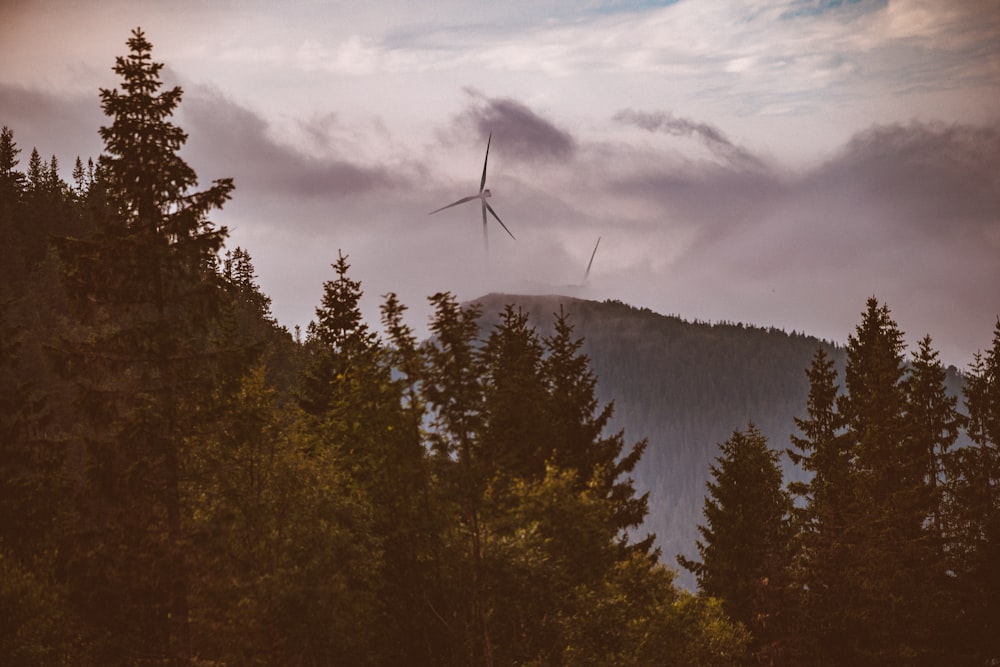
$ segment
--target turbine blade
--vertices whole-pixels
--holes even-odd
[[[485,187],[488,156],[492,134],[490,131],[486,152],[486,156],[484,161],[484,165],[481,182],[480,189],[479,193],[482,193]]]
[[[488,242],[487,219],[487,205],[484,199],[482,209],[483,229],[483,233],[484,251],[488,253]]]
[[[595,255],[601,239],[601,237],[599,237],[596,243],[586,269],[584,284],[589,279],[589,275],[594,259]]]
[[[463,198],[450,204],[430,212],[428,215],[431,215],[438,212],[466,202],[474,200],[480,198],[476,195],[472,195]]]
[[[510,231],[499,217],[491,206],[483,199],[484,211],[484,224],[485,226],[486,215],[485,211],[488,209],[489,211],[506,232],[510,235],[512,239],[516,240],[516,238]]]

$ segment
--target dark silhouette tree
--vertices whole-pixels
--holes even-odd
[[[543,350],[541,340],[528,322],[527,314],[508,305],[500,316],[500,321],[489,335],[482,348],[482,358],[484,393],[484,424],[480,440],[485,464],[496,472],[520,478],[540,479],[545,473],[545,464],[552,452],[548,415],[546,409],[546,386],[542,376]]]
[[[791,531],[791,500],[784,490],[777,452],[769,449],[766,439],[752,423],[745,431],[738,431],[722,444],[720,453],[711,469],[712,474],[704,507],[705,524],[698,527],[703,539],[698,542],[701,563],[680,556],[679,562],[697,576],[699,591],[708,596],[720,598],[730,617],[744,624],[752,634],[751,650],[763,664],[781,663],[785,658],[787,638],[781,634],[790,555]]]
[[[101,89],[102,108],[113,122],[99,130],[107,151],[101,157],[102,185],[106,206],[95,210],[95,231],[84,238],[62,237],[55,241],[63,267],[64,283],[73,304],[76,326],[55,344],[54,355],[78,385],[79,435],[87,453],[86,480],[79,499],[80,517],[71,565],[80,615],[101,647],[95,659],[109,665],[156,659],[186,665],[190,658],[187,551],[180,496],[184,449],[197,421],[199,403],[210,393],[212,351],[207,344],[217,311],[220,284],[213,267],[227,230],[214,228],[206,216],[230,197],[232,180],[222,179],[206,190],[192,193],[198,177],[178,154],[187,134],[168,120],[181,100],[180,87],[161,91],[160,64],[151,59],[152,46],[139,28],[128,39],[129,55],[117,58],[114,70],[121,78],[121,89]]]
[[[453,660],[457,663],[493,665],[493,643],[488,622],[488,586],[483,560],[484,535],[482,522],[483,502],[489,471],[479,436],[483,431],[483,374],[477,347],[479,309],[473,306],[464,310],[450,293],[437,293],[429,299],[435,310],[430,327],[432,338],[422,346],[425,363],[422,391],[430,414],[428,443],[433,455],[433,468],[441,483],[440,491],[445,507],[453,506],[455,514],[448,540],[449,546],[456,554],[457,571],[450,573],[457,593],[449,610],[441,616],[445,624],[453,628],[453,646],[462,653]]]
[[[971,444],[952,451],[947,461],[948,478],[947,513],[952,529],[949,541],[949,566],[956,575],[958,593],[959,645],[965,649],[970,664],[982,664],[1000,659],[1000,638],[996,632],[995,620],[1000,614],[1000,573],[996,565],[1000,556],[1000,319],[994,329],[991,347],[984,352],[977,352],[967,374],[963,394],[967,413],[966,430]]]
[[[805,417],[794,419],[801,434],[791,436],[793,448],[786,450],[792,460],[811,474],[809,481],[789,484],[789,490],[805,502],[793,511],[797,533],[795,575],[800,597],[792,599],[797,606],[800,641],[797,650],[803,662],[821,664],[840,664],[850,656],[850,643],[845,640],[853,596],[851,570],[857,544],[854,489],[854,448],[845,433],[843,419],[836,409],[839,390],[834,361],[819,347],[807,372],[810,386]]]

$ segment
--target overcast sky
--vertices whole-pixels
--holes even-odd
[[[349,255],[353,276],[364,283],[366,312],[375,323],[382,294],[394,290],[410,308],[414,327],[426,325],[426,296],[446,289],[467,300],[491,291],[562,293],[593,299],[613,298],[689,319],[742,321],[846,342],[870,295],[887,303],[910,344],[929,332],[946,362],[965,367],[975,350],[988,348],[1000,308],[1000,3],[994,1],[684,0],[656,2],[546,0],[487,2],[264,0],[103,1],[3,0],[0,4],[0,123],[11,127],[25,162],[31,147],[71,168],[73,159],[101,153],[99,90],[119,84],[111,69],[133,27],[142,26],[169,83],[186,91],[175,121],[190,134],[183,153],[206,187],[215,178],[234,177],[235,197],[213,220],[231,229],[230,245],[248,249],[279,321],[290,327],[310,321],[339,248]],[[484,253],[479,206],[475,201],[428,217],[427,212],[477,191],[490,132],[489,201],[518,240],[490,221],[488,254]],[[597,237],[602,238],[587,285],[580,284]]]

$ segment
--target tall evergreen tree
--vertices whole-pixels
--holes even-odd
[[[704,506],[705,524],[698,527],[703,539],[697,543],[701,563],[680,557],[681,564],[698,576],[699,591],[709,596],[721,598],[728,615],[748,627],[753,637],[751,647],[760,662],[774,664],[787,660],[781,628],[791,539],[790,521],[791,501],[783,489],[782,475],[778,462],[778,453],[768,447],[766,437],[751,423],[745,431],[738,431],[722,444],[720,454],[711,468],[712,476]]]
[[[548,416],[546,412],[546,387],[542,375],[543,347],[526,314],[508,305],[501,314],[500,321],[490,334],[482,348],[483,381],[485,389],[483,430],[480,439],[485,464],[495,471],[521,478],[541,478],[545,473],[545,465],[552,453]]]
[[[644,442],[626,452],[621,432],[607,437],[601,431],[611,409],[597,410],[593,378],[566,316],[561,317],[555,334],[542,340],[529,323],[525,313],[507,305],[482,346],[483,425],[479,451],[485,465],[483,506],[484,558],[491,593],[488,598],[490,635],[496,640],[496,658],[499,663],[517,663],[564,655],[570,642],[561,617],[583,613],[581,599],[606,585],[614,568],[632,559],[649,559],[652,537],[632,544],[626,531],[639,525],[645,516],[646,498],[637,496],[629,474],[641,454]]]
[[[934,660],[932,611],[936,602],[933,548],[925,527],[929,519],[926,445],[913,438],[909,422],[902,334],[885,306],[871,298],[854,335],[849,337],[845,375],[846,393],[837,400],[855,454],[854,473],[858,535],[854,557],[856,579],[848,581],[855,591],[853,637],[857,643],[856,664],[884,664],[886,659],[902,660],[904,664],[922,664]]]
[[[26,187],[26,176],[16,168],[19,162],[17,155],[22,151],[17,146],[13,133],[6,125],[0,129],[0,277],[4,286],[13,285],[21,281],[25,272],[24,250],[19,237],[20,231],[17,223],[25,216],[23,207]]]
[[[837,411],[838,384],[834,361],[819,347],[807,372],[810,384],[806,417],[794,420],[801,434],[791,436],[793,448],[788,450],[789,457],[811,474],[810,481],[790,484],[790,491],[805,501],[794,512],[797,535],[796,563],[794,571],[801,598],[792,602],[800,612],[797,624],[801,640],[796,650],[803,663],[836,665],[851,660],[850,644],[843,639],[848,636],[849,611],[853,598],[852,565],[854,561],[857,539],[853,532],[857,527],[854,497],[854,449],[843,430],[843,419]]]
[[[42,160],[37,148],[33,148],[29,157],[27,177],[28,185],[32,192],[39,192],[45,190],[46,175],[43,171]]]
[[[372,652],[388,663],[409,660],[433,665],[434,659],[427,645],[431,633],[426,618],[413,615],[411,605],[419,605],[427,589],[424,580],[426,572],[419,561],[426,558],[426,514],[416,501],[424,490],[425,458],[420,439],[419,423],[407,406],[407,384],[393,376],[393,356],[364,320],[360,310],[361,284],[350,277],[348,259],[341,253],[333,267],[337,278],[325,283],[322,301],[308,330],[306,348],[307,358],[298,399],[317,438],[315,446],[330,451],[351,474],[349,481],[355,494],[370,504],[372,515],[371,534],[384,548],[377,588],[384,639]],[[416,345],[399,320],[389,316],[397,343],[414,351]]]
[[[325,282],[321,305],[316,308],[316,319],[310,322],[307,329],[306,348],[309,359],[305,369],[299,395],[300,406],[309,414],[321,417],[337,406],[338,401],[352,397],[351,389],[358,387],[375,362],[377,336],[370,330],[361,313],[360,304],[362,293],[360,282],[351,279],[348,273],[350,267],[345,256],[339,252],[337,261],[333,266],[337,276],[335,280]],[[350,410],[354,408],[342,405],[343,410]],[[344,419],[350,419],[350,415],[344,412]]]
[[[91,627],[98,652],[93,660],[109,664],[164,660],[187,665],[190,655],[186,545],[179,491],[185,447],[210,386],[208,332],[214,320],[220,286],[212,266],[227,230],[215,229],[207,218],[210,211],[223,205],[234,188],[230,179],[221,180],[205,191],[191,192],[198,178],[178,153],[187,135],[168,120],[181,100],[180,87],[160,91],[162,64],[152,61],[150,43],[138,28],[127,42],[130,54],[117,58],[114,70],[122,79],[121,89],[101,89],[102,108],[113,122],[100,130],[107,151],[101,158],[107,208],[100,210],[95,233],[84,239],[65,237],[56,240],[68,293],[74,301],[77,326],[55,344],[55,355],[77,383],[82,440],[87,453],[87,478],[79,500],[81,517],[71,564],[81,618]]]
[[[435,310],[430,327],[432,337],[422,348],[425,360],[424,378],[422,384],[423,396],[430,411],[428,443],[432,450],[435,473],[440,482],[444,505],[454,507],[455,516],[448,546],[458,554],[458,571],[451,573],[458,594],[447,612],[441,615],[445,624],[454,629],[452,645],[459,651],[453,663],[493,665],[493,643],[488,622],[487,582],[483,559],[484,534],[482,524],[483,498],[489,473],[478,436],[483,432],[483,400],[482,369],[477,347],[479,309],[475,306],[463,310],[451,293],[438,293],[429,298]]]
[[[1000,639],[996,632],[995,620],[1000,614],[1000,572],[996,565],[1000,557],[1000,320],[997,320],[990,349],[976,354],[968,372],[964,389],[964,401],[967,412],[966,430],[971,443],[952,452],[947,462],[948,474],[948,515],[952,523],[953,531],[948,544],[951,569],[955,572],[959,591],[959,616],[964,636],[959,637],[969,656],[969,664],[986,664],[1000,660]]]
[[[79,200],[84,197],[89,186],[86,179],[86,173],[81,158],[77,155],[72,172],[73,184],[73,193]]]
[[[0,186],[3,199],[18,197],[22,194],[26,184],[26,178],[24,174],[16,169],[19,163],[18,155],[22,152],[15,142],[13,131],[8,127],[4,125],[0,131]]]
[[[552,335],[544,339],[545,354],[542,371],[548,391],[547,408],[553,462],[559,467],[575,471],[577,483],[597,490],[612,502],[613,513],[609,518],[624,547],[629,541],[626,531],[639,527],[648,512],[648,494],[637,495],[634,480],[630,477],[646,449],[647,441],[643,439],[627,449],[623,432],[607,434],[606,430],[614,411],[614,402],[600,406],[595,394],[597,379],[590,367],[590,360],[581,350],[583,340],[575,337],[569,314],[561,310],[556,316]],[[646,536],[627,547],[639,553],[650,553],[654,536]]]
[[[957,412],[957,397],[948,395],[945,384],[946,374],[929,335],[919,341],[917,352],[913,354],[905,386],[907,397],[905,416],[910,428],[908,447],[918,466],[922,467],[925,483],[916,485],[910,496],[910,507],[913,512],[924,516],[924,535],[912,548],[921,554],[922,567],[927,573],[922,585],[927,593],[922,596],[927,605],[919,622],[935,640],[929,645],[953,661],[961,630],[955,624],[958,616],[952,578],[946,574],[949,570],[947,541],[953,533],[945,496],[947,460],[958,437],[961,421]]]
[[[923,469],[926,485],[918,488],[923,492],[913,500],[925,508],[928,520],[933,528],[933,537],[939,552],[948,531],[945,525],[943,490],[946,460],[958,437],[961,424],[957,411],[957,397],[948,395],[945,383],[946,371],[933,348],[930,336],[926,336],[918,343],[918,349],[913,355],[906,384],[907,404],[905,415],[911,429],[910,437],[912,441],[910,447]]]

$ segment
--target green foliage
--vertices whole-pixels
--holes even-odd
[[[193,652],[229,664],[249,665],[300,664],[368,664],[378,606],[375,593],[382,553],[374,539],[371,507],[354,492],[344,461],[326,448],[304,446],[315,439],[296,410],[283,403],[274,388],[267,384],[265,367],[258,366],[243,379],[237,392],[225,398],[224,415],[192,455],[192,483],[186,486],[185,506],[189,508],[190,540],[199,555],[192,602]]]
[[[768,448],[766,437],[751,423],[745,431],[737,431],[721,445],[721,454],[711,469],[713,480],[708,485],[709,496],[705,500],[704,514],[706,523],[698,528],[704,540],[698,542],[701,563],[680,557],[681,564],[696,574],[700,591],[705,595],[721,599],[728,615],[748,628],[755,639],[752,648],[762,662],[779,661],[786,650],[788,620],[782,616],[786,611],[787,574],[790,563],[791,528],[790,524],[791,502],[783,487],[777,452]]]
[[[945,515],[950,529],[948,544],[949,566],[956,575],[957,604],[963,621],[956,630],[958,641],[968,647],[967,651],[981,663],[1000,658],[1000,641],[995,630],[995,620],[1000,614],[1000,578],[996,564],[1000,558],[1000,320],[994,329],[991,347],[975,355],[968,374],[964,392],[964,401],[968,416],[966,429],[972,444],[951,452],[945,462],[947,472],[946,505]]]
[[[592,381],[593,416],[583,428],[613,434],[621,429],[648,440],[630,473],[639,492],[648,492],[648,511],[641,530],[656,533],[656,545],[672,559],[677,552],[694,558],[705,485],[720,442],[752,420],[771,443],[783,443],[795,429],[793,420],[808,396],[809,384],[802,371],[819,345],[842,368],[845,352],[831,344],[797,333],[724,322],[690,322],[612,301],[602,303],[561,296],[535,296],[492,294],[476,300],[484,308],[480,323],[486,334],[498,321],[507,302],[524,311],[544,339],[556,335],[559,312],[570,315],[576,344]],[[573,397],[577,381],[583,389],[585,374],[573,370],[563,391]],[[784,472],[793,480],[804,481],[807,476],[783,459]],[[692,589],[697,585],[692,574],[683,570],[676,581]],[[555,437],[574,437],[572,427],[562,424]],[[586,451],[568,445],[558,449],[573,456]],[[568,458],[559,462],[572,468],[582,463]]]
[[[734,325],[688,324],[621,305],[538,299],[463,308],[450,293],[434,294],[430,339],[418,344],[395,294],[384,297],[381,338],[360,315],[361,285],[340,253],[304,344],[275,323],[246,249],[219,255],[226,233],[207,219],[231,194],[228,179],[195,193],[196,175],[178,154],[187,137],[170,119],[182,97],[179,87],[163,91],[149,41],[136,29],[115,66],[122,88],[101,91],[106,151],[97,164],[75,160],[72,188],[59,178],[57,161],[33,153],[23,174],[12,130],[0,131],[0,438],[0,663],[18,665],[331,665],[987,664],[1000,656],[991,623],[998,613],[1000,322],[990,351],[977,356],[967,376],[964,420],[928,337],[909,362],[888,308],[871,299],[847,348],[843,389],[837,385],[838,351],[826,345],[803,379],[800,370],[815,340]],[[616,381],[634,411],[641,393],[659,396],[658,408],[628,418],[644,428],[663,418],[677,422],[676,441],[752,419],[757,385],[806,410],[789,454],[806,472],[788,487],[801,501],[793,511],[767,434],[786,418],[777,407],[761,417],[771,426],[736,431],[722,445],[711,475],[698,563],[681,560],[699,576],[700,595],[680,592],[649,537],[635,540],[649,507],[633,476],[647,473],[646,489],[667,484],[649,468],[679,467],[678,488],[703,480],[690,469],[717,450],[654,447],[643,469],[646,440],[627,447],[604,380]],[[593,341],[576,337],[574,322],[624,351],[592,360]],[[956,438],[964,425],[971,445]]]
[[[78,664],[80,646],[75,644],[72,632],[68,631],[65,607],[66,602],[61,596],[61,589],[53,582],[51,561],[39,556],[27,566],[21,564],[0,541],[0,657],[5,665],[18,665],[44,667]]]
[[[904,363],[902,335],[885,307],[872,298],[848,344],[844,392],[838,394],[835,370],[824,354],[818,353],[808,374],[811,384],[807,418],[796,420],[803,435],[794,437],[792,456],[814,475],[808,483],[791,486],[807,503],[797,511],[798,547],[796,571],[800,643],[798,661],[804,664],[884,664],[887,660],[902,664],[959,664],[966,649],[952,619],[961,614],[955,598],[955,566],[948,563],[962,541],[948,505],[949,467],[960,421],[955,411],[955,399],[946,392],[946,375],[927,336],[921,341],[909,367]]]
[[[151,46],[139,29],[128,41],[130,55],[116,59],[115,72],[122,76],[122,90],[101,90],[102,106],[113,122],[100,130],[107,152],[102,158],[103,207],[95,207],[93,230],[83,238],[63,237],[55,240],[75,321],[54,344],[53,356],[77,386],[75,436],[85,461],[74,524],[67,550],[73,575],[73,599],[82,622],[91,627],[107,664],[127,663],[141,656],[156,656],[182,663],[190,658],[188,614],[188,570],[179,489],[186,453],[201,405],[207,402],[212,381],[210,335],[218,311],[219,281],[211,266],[226,234],[207,221],[207,213],[226,201],[233,184],[225,180],[202,192],[190,193],[197,177],[177,153],[186,135],[167,120],[181,99],[179,87],[159,93],[161,64],[151,62]]]

